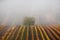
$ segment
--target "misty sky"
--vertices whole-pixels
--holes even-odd
[[[60,0],[0,0],[0,24],[22,24],[23,20],[24,17],[26,16],[30,16],[33,17],[31,16],[35,17],[36,21],[36,24],[44,24],[53,23],[60,24]]]

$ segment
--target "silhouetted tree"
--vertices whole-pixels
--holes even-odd
[[[32,25],[36,24],[35,23],[35,18],[33,17],[25,17],[23,23],[23,24],[27,26]]]

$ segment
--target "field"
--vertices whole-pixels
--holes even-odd
[[[4,26],[0,26],[0,40],[60,40],[60,26],[56,25],[40,25],[28,26],[29,27],[24,26],[20,25],[22,26],[10,26],[12,27]]]

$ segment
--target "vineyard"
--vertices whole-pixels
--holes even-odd
[[[54,25],[36,25],[32,26],[27,26],[29,27],[25,26],[10,26],[12,27],[4,26],[0,26],[0,40],[60,40],[60,26]]]

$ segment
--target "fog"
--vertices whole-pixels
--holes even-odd
[[[31,17],[35,17],[35,24],[50,24],[51,23],[56,24],[60,24],[60,0],[0,0],[0,24],[5,25],[10,25],[8,24],[15,25],[13,24],[19,25],[17,24],[22,24],[23,20],[25,16]]]

